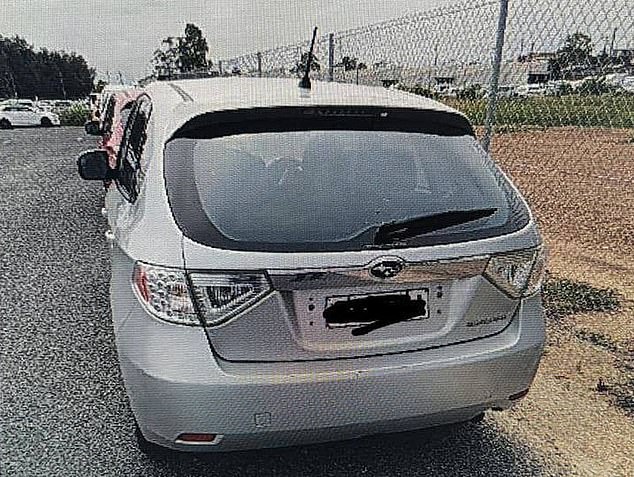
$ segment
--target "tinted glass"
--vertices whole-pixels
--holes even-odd
[[[496,212],[488,217],[435,231],[408,241],[412,244],[434,241],[439,237],[455,236],[464,240],[469,233],[500,230],[512,220],[512,209],[508,185],[472,136],[440,136],[427,134],[380,131],[335,131],[278,132],[235,135],[210,139],[176,139],[168,144],[166,156],[192,156],[193,184],[183,186],[193,187],[205,217],[222,236],[235,244],[246,244],[248,249],[277,250],[305,250],[359,249],[372,244],[375,231],[381,224],[448,212],[495,208]]]
[[[104,116],[102,126],[103,134],[108,135],[112,133],[114,115],[116,103],[116,99],[113,95],[109,100]]]
[[[140,98],[133,106],[128,119],[118,156],[118,175],[117,184],[121,193],[128,201],[133,202],[136,200],[143,177],[143,172],[141,168],[141,160],[147,138],[147,127],[150,117],[152,107],[149,98],[144,96]]]
[[[129,102],[121,109],[120,114],[120,122],[122,127],[125,128],[126,126],[134,103],[133,102]]]

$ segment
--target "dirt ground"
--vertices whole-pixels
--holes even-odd
[[[634,414],[618,404],[618,396],[604,389],[619,389],[622,395],[634,392],[634,140],[634,131],[578,128],[552,128],[497,135],[493,145],[493,155],[527,198],[540,224],[549,252],[549,270],[554,276],[587,283],[598,288],[613,288],[622,295],[622,308],[618,312],[576,315],[548,325],[548,343],[543,361],[529,396],[511,412],[490,416],[501,428],[543,452],[548,459],[555,461],[583,476],[634,476]],[[603,340],[584,339],[589,336],[602,336]]]

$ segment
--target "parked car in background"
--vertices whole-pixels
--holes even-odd
[[[40,126],[47,127],[60,125],[60,120],[58,115],[52,112],[40,110],[32,106],[23,105],[18,103],[14,104],[9,103],[0,107],[0,128],[7,129],[17,126]]]
[[[54,101],[50,100],[38,100],[36,104],[36,108],[42,111],[52,112],[56,112],[54,106]]]
[[[527,84],[519,85],[516,90],[516,96],[522,98],[532,97],[539,96],[544,96],[548,94],[549,90],[546,84],[538,83],[533,84]]]
[[[615,88],[615,89],[630,93],[634,93],[634,76],[629,75],[626,73],[615,73],[604,76],[605,83]]]
[[[68,108],[72,106],[75,102],[71,100],[55,100],[53,106],[55,108],[59,110],[63,110]]]
[[[478,143],[472,126],[463,114],[427,98],[382,88],[315,82],[311,90],[299,89],[293,79],[226,78],[152,83],[134,102],[114,169],[105,150],[88,151],[78,158],[79,173],[84,179],[116,181],[106,195],[112,266],[111,307],[120,366],[138,428],[137,439],[144,450],[157,445],[185,451],[217,451],[299,444],[426,427],[478,418],[487,409],[507,409],[527,394],[537,369],[545,339],[540,290],[545,261],[542,240],[525,200]]]
[[[7,99],[1,102],[0,101],[0,106],[5,106],[10,105],[17,106],[21,106],[36,107],[36,103],[34,100],[28,99],[16,99],[10,98],[12,99]]]
[[[628,76],[622,79],[621,86],[623,90],[629,93],[634,93],[634,76]]]
[[[143,91],[139,89],[130,89],[132,90],[120,91],[111,94],[108,98],[108,102],[99,121],[93,121],[86,125],[86,131],[90,134],[102,136],[98,145],[108,152],[110,165],[114,169],[116,166],[117,156],[120,144],[130,111],[134,102]]]
[[[100,101],[101,93],[92,93],[89,96],[90,121],[99,121],[100,112]]]
[[[517,90],[518,86],[511,84],[504,85],[499,85],[497,92],[497,98],[514,98],[518,96]],[[481,97],[485,99],[490,99],[490,91],[488,86],[485,88],[481,89]]]
[[[48,100],[46,101],[38,101],[37,106],[41,109],[51,111],[57,113],[55,114],[60,114],[74,105],[78,101],[66,100]]]
[[[99,101],[99,112],[98,117],[102,120],[110,101],[110,98],[114,95],[119,92],[124,92],[133,89],[129,86],[123,85],[109,85],[111,84],[105,86],[103,90],[100,94]]]
[[[506,85],[500,85],[498,89],[498,97],[505,98],[513,98],[517,96],[517,86],[512,84],[508,84]]]

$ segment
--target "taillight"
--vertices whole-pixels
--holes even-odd
[[[140,300],[152,314],[159,318],[173,323],[198,326],[202,325],[213,326],[221,324],[248,308],[264,297],[271,289],[267,277],[262,273],[239,272],[231,273],[191,273],[188,281],[185,270],[161,267],[138,262],[134,266],[133,279],[134,287]]]
[[[152,314],[161,319],[169,322],[186,325],[201,325],[191,299],[186,277],[184,271],[177,269],[167,268],[150,265],[141,262],[137,262],[134,267],[133,282],[140,300]]]
[[[492,256],[489,261],[484,274],[488,280],[510,296],[514,298],[526,297],[534,294],[541,289],[545,268],[546,260],[544,248],[540,246],[537,248],[513,252]]]
[[[193,273],[189,275],[193,288],[193,295],[200,313],[205,325],[214,326],[221,324],[248,308],[264,297],[272,289],[264,273]]]

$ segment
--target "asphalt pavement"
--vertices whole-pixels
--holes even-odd
[[[483,423],[301,447],[225,454],[192,455],[169,452],[149,458],[138,450],[133,431],[133,420],[119,371],[110,318],[108,293],[109,269],[108,249],[104,239],[105,223],[100,214],[104,194],[100,184],[80,181],[74,160],[80,151],[94,147],[96,141],[78,128],[0,130],[0,338],[0,476],[248,476],[252,475],[299,476],[527,476],[556,475],[552,468],[526,446],[501,432],[490,415]]]

